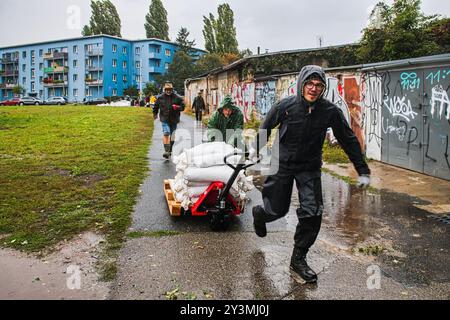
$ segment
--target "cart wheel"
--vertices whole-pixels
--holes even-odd
[[[212,231],[224,231],[228,229],[230,225],[230,215],[221,213],[217,211],[213,211],[215,212],[210,212],[210,227]]]

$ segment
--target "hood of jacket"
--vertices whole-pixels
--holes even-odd
[[[326,87],[326,77],[325,73],[321,67],[314,65],[308,65],[304,67],[303,67],[301,71],[300,72],[297,83],[297,101],[300,101],[299,102],[303,100],[303,88],[304,84],[309,77],[314,74],[317,74],[325,85]],[[324,94],[325,94],[327,88],[325,87],[320,98],[318,100],[322,99]]]

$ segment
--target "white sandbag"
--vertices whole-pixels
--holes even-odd
[[[200,197],[206,191],[209,186],[208,184],[208,186],[198,187],[193,187],[188,189],[188,196],[191,198]]]
[[[215,166],[221,166],[225,165],[224,158],[226,158],[224,157],[233,153],[227,154],[216,153],[214,154],[206,154],[199,156],[190,159],[189,166],[194,166],[200,168],[205,168]],[[237,165],[239,162],[242,156],[236,155],[232,156],[230,156],[227,160],[227,162],[233,165]]]
[[[188,160],[197,157],[202,156],[208,154],[221,154],[225,155],[233,153],[235,149],[233,146],[228,144],[224,142],[212,142],[210,143],[204,143],[192,148],[185,151]]]
[[[229,179],[233,173],[233,169],[227,166],[214,166],[216,167],[202,168],[190,167],[185,170],[184,174],[184,178],[190,182],[207,182],[220,181],[226,183]]]

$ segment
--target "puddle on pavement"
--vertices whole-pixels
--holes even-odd
[[[450,277],[447,270],[450,263],[449,246],[450,242],[449,226],[433,218],[431,213],[416,207],[415,205],[425,205],[429,203],[407,195],[390,192],[383,190],[376,192],[362,190],[328,174],[323,173],[322,184],[324,203],[324,218],[319,239],[332,244],[338,248],[353,251],[363,250],[375,246],[383,247],[383,252],[376,257],[377,263],[383,263],[383,270],[386,274],[406,284],[428,284],[433,281],[440,282],[450,281]],[[287,218],[290,231],[295,231],[295,227],[298,221],[295,215],[289,214]],[[299,204],[297,192],[294,185],[291,207],[297,208]],[[254,176],[254,183],[260,191],[265,178],[260,176]]]

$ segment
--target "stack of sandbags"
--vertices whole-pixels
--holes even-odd
[[[201,195],[205,192],[212,182],[218,181],[227,183],[234,171],[224,163],[224,157],[241,151],[223,142],[213,142],[199,145],[191,149],[186,150],[178,156],[173,158],[176,168],[177,173],[174,179],[169,180],[171,188],[177,201],[181,202],[182,207],[186,210],[199,199]],[[244,172],[241,171],[235,181],[230,191],[231,195],[237,200],[244,200],[246,197],[246,193],[254,188],[252,181],[253,177],[246,177]],[[228,158],[227,162],[236,165],[241,159],[241,155],[235,155]]]

